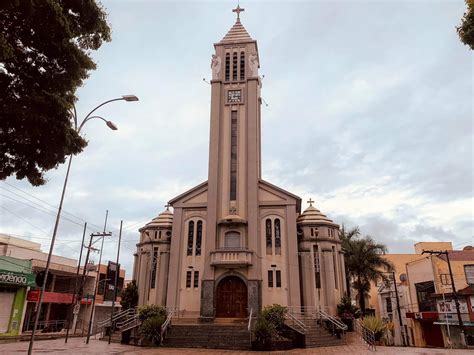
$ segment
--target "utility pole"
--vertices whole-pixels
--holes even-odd
[[[99,263],[98,261],[96,280],[94,292],[94,296],[92,302],[92,306],[88,328],[87,336],[86,340],[86,344],[89,344],[90,337],[92,329],[92,324],[95,311],[95,303],[99,284],[100,274],[100,267],[102,255],[105,236],[111,236],[111,233],[105,233],[106,229],[108,216],[108,210],[106,210],[106,214],[105,219],[103,232],[101,237],[102,241],[100,250]]]
[[[84,245],[85,236],[87,227],[87,222],[85,222],[84,227],[79,258],[77,268],[74,286],[74,291],[73,296],[71,302],[71,308],[73,308],[73,326],[75,326],[75,321],[77,317],[75,303],[76,305],[77,300],[75,299],[77,295],[77,286],[80,269],[81,262],[83,249]],[[70,316],[68,319],[65,339],[65,343],[67,343],[68,339],[70,324]],[[77,314],[79,310],[77,308]],[[73,330],[73,334],[75,333]]]
[[[83,245],[83,247],[87,249],[87,253],[86,256],[82,275],[81,279],[81,283],[79,289],[78,295],[76,299],[76,303],[75,307],[78,308],[78,312],[74,315],[73,326],[73,332],[75,332],[77,325],[77,318],[79,313],[81,301],[82,301],[86,279],[87,267],[89,260],[90,252],[91,250],[96,251],[98,251],[98,249],[92,247],[93,242],[93,238],[97,236],[102,236],[102,233],[91,233],[90,238],[89,245],[87,246]],[[86,305],[86,311],[87,309],[87,303]]]
[[[403,346],[407,346],[405,336],[404,326],[402,322],[401,310],[400,307],[399,296],[397,287],[396,282],[395,276],[395,272],[392,272],[393,281],[395,290],[396,299],[398,315],[400,325],[401,339],[402,337]]]
[[[111,337],[115,327],[114,328],[113,316],[114,314],[115,300],[117,296],[117,285],[120,272],[119,260],[122,229],[123,222],[121,219],[120,225],[119,238],[118,243],[117,254],[116,265],[117,269],[115,274],[114,287],[114,294],[112,302],[111,318],[110,323],[111,323],[110,328],[108,342],[109,345],[111,342]]]
[[[459,325],[460,329],[461,341],[462,345],[465,346],[465,328],[462,319],[460,310],[460,306],[455,286],[452,270],[450,261],[449,257],[449,253],[447,250],[443,251],[423,250],[422,254],[426,253],[432,255],[446,255],[446,259],[448,266],[449,276],[450,274],[451,285],[453,293],[453,300],[454,298],[456,308]]]

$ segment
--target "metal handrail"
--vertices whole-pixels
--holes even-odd
[[[120,312],[114,315],[112,321],[115,321],[124,317],[129,316],[133,314],[135,314],[135,309],[131,308],[132,309],[127,309]],[[98,322],[97,321],[97,326],[100,327],[104,327],[110,325],[111,321],[110,318],[107,318]]]
[[[250,312],[248,326],[247,328],[249,332],[251,329],[251,325],[253,314],[253,309],[251,309]]]
[[[292,313],[288,312],[286,314],[286,318],[294,324],[301,330],[304,335],[308,329],[308,326],[304,324],[301,320],[297,319]]]
[[[347,331],[348,327],[348,326],[336,318],[321,310],[319,312],[320,318],[324,318],[324,319],[329,321],[333,324],[339,329],[343,331]]]
[[[172,319],[174,313],[174,309],[172,309],[172,310],[168,312],[167,318],[163,324],[161,328],[160,335],[160,346],[163,342],[164,336],[166,334],[167,330],[171,323],[171,319]]]
[[[135,314],[133,317],[123,322],[119,323],[117,323],[117,328],[122,332],[133,328],[138,325],[138,321],[139,319],[138,314]]]
[[[375,332],[362,325],[360,320],[357,320],[356,323],[355,329],[357,334],[360,336],[362,341],[368,346],[369,350],[373,350],[376,351],[376,349]]]

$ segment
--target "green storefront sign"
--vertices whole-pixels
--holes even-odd
[[[0,338],[7,336],[14,336],[19,334],[22,321],[23,311],[25,304],[27,289],[29,287],[35,286],[35,275],[32,271],[31,261],[19,259],[7,256],[0,256],[0,295],[3,319],[0,322]],[[15,295],[11,297],[12,292]]]
[[[30,273],[28,274],[10,271],[0,270],[0,284],[5,284],[23,286],[29,286],[31,287],[36,285],[35,282],[35,278],[34,274]]]

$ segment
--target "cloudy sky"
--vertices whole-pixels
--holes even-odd
[[[455,29],[465,9],[464,1],[397,1],[240,1],[246,10],[241,16],[243,24],[252,37],[258,40],[264,98],[268,105],[262,108],[263,178],[302,197],[303,201],[313,197],[318,208],[336,221],[350,227],[359,225],[362,231],[387,244],[390,252],[412,252],[413,243],[424,240],[452,241],[457,248],[473,243],[473,184],[472,53],[459,42]],[[207,179],[210,88],[202,79],[210,77],[210,61],[214,43],[219,41],[235,22],[235,16],[231,11],[236,2],[104,1],[113,32],[112,41],[93,54],[98,66],[78,93],[78,111],[82,117],[102,101],[125,94],[136,94],[141,100],[135,103],[116,102],[100,109],[99,114],[115,122],[120,130],[112,132],[100,121],[88,123],[83,132],[90,144],[81,155],[74,158],[55,253],[71,257],[78,257],[84,220],[89,224],[88,233],[102,230],[105,210],[110,210],[108,227],[115,235],[105,242],[104,260],[114,259],[120,220],[124,221],[121,261],[131,276],[132,256],[138,237],[138,228],[162,211],[167,200]],[[10,178],[0,184],[0,231],[40,242],[47,252],[54,223],[54,207],[58,204],[66,166],[47,173],[48,183],[41,187],[30,187],[27,182]]]

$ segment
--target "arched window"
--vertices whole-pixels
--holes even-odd
[[[276,255],[280,255],[281,253],[281,236],[280,219],[276,218],[274,222],[275,236],[275,253]]]
[[[240,54],[240,80],[245,80],[245,52],[242,51]]]
[[[202,221],[198,221],[197,223],[196,242],[196,247],[195,254],[196,256],[201,255],[202,234],[202,227],[203,223]]]
[[[230,53],[226,53],[225,66],[225,81],[229,81],[230,79]]]
[[[225,233],[224,242],[224,247],[227,248],[240,248],[241,246],[241,240],[240,233],[232,231]]]
[[[237,81],[238,63],[237,52],[234,52],[233,55],[233,81]]]
[[[187,254],[188,256],[192,255],[193,248],[194,230],[194,221],[190,221],[188,225],[188,237],[187,250]]]
[[[267,255],[271,255],[272,253],[272,223],[270,219],[266,219],[266,253]]]

